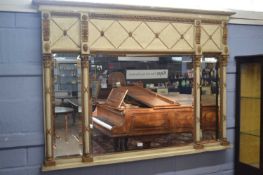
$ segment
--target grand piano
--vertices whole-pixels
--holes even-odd
[[[110,93],[105,103],[97,104],[97,105],[92,118],[94,127],[102,133],[114,139],[114,150],[127,150],[127,142],[129,137],[140,136],[148,136],[173,133],[181,133],[183,132],[192,133],[194,128],[193,113],[193,105],[182,105],[176,101],[167,97],[163,96],[148,89],[138,86],[123,86],[121,87],[113,88]],[[214,107],[208,107],[203,114],[201,123],[202,129],[215,130],[215,112]]]

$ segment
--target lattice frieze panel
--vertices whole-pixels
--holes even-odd
[[[50,23],[51,37],[50,39],[51,43],[51,50],[70,50],[75,51],[73,50],[79,51],[80,49],[80,21],[79,17],[57,16],[53,16],[51,19]]]
[[[201,27],[201,43],[202,51],[204,52],[208,51],[209,52],[220,52],[222,49],[222,29],[221,25],[216,25],[202,24]]]
[[[89,45],[91,50],[116,50],[120,51],[135,50],[149,51],[153,50],[164,51],[183,51],[190,52],[194,50],[194,28],[193,24],[166,22],[135,21],[116,20],[112,20],[90,19],[89,30],[90,35],[89,40]]]

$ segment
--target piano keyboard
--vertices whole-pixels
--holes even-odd
[[[97,118],[93,117],[92,118],[93,122],[109,130],[113,129],[112,128],[112,126],[107,123],[106,123],[103,121]]]

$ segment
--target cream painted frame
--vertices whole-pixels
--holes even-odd
[[[45,153],[44,170],[97,165],[102,164],[114,163],[122,161],[127,161],[147,159],[155,157],[163,157],[171,155],[177,155],[197,153],[207,151],[224,149],[229,146],[226,134],[226,68],[228,55],[227,36],[228,38],[227,27],[227,21],[232,13],[228,12],[186,11],[160,8],[152,9],[146,7],[114,6],[85,3],[62,3],[58,1],[52,2],[39,0],[37,3],[42,14],[42,42],[43,64],[43,83],[45,134]],[[90,53],[100,53],[98,52],[109,53],[115,53],[166,54],[188,54],[193,55],[194,75],[194,112],[195,116],[194,135],[194,141],[193,148],[186,147],[184,152],[182,148],[163,148],[164,153],[162,154],[157,150],[142,151],[141,156],[137,156],[137,153],[122,153],[124,158],[118,159],[119,154],[107,156],[99,156],[93,157],[91,152],[92,148],[91,141],[92,124],[90,119],[89,68],[89,63],[88,58]],[[70,162],[61,160],[55,160],[52,147],[53,138],[52,121],[53,114],[52,91],[52,52],[68,52],[73,51],[81,53],[82,84],[81,88],[84,120],[83,123],[83,151],[82,162],[78,159],[72,159]],[[181,23],[189,23],[193,25],[193,49],[187,51],[174,49],[174,50],[165,49],[161,50],[147,50],[147,48],[136,49],[104,48],[102,43],[99,49],[90,47],[89,38],[92,34],[89,26],[92,19],[107,20],[115,20],[140,21],[144,23],[148,21],[161,22],[169,22],[169,26],[172,22]],[[218,144],[202,144],[200,141],[200,63],[201,57],[205,54],[213,54],[220,55],[220,89],[220,139]],[[52,47],[51,36],[52,29],[50,23],[53,16],[76,17],[79,19],[79,33],[74,35],[80,39],[76,43],[77,47],[64,49],[57,49]],[[204,45],[211,41],[217,46],[213,48]],[[67,36],[67,30],[64,30],[62,35]],[[101,37],[104,37],[104,31],[100,31]],[[155,37],[158,38],[159,34],[155,33]],[[216,39],[213,38],[215,33],[216,33]],[[185,39],[183,35],[180,39]],[[206,39],[201,38],[206,35]],[[129,36],[134,34],[127,33]],[[134,13],[138,15],[130,15]],[[68,43],[61,43],[66,45]],[[101,162],[104,158],[106,160]]]
[[[81,94],[83,122],[82,124],[83,138],[83,151],[82,162],[88,162],[92,161],[92,157],[90,153],[90,120],[89,116],[90,112],[90,105],[89,82],[89,75],[88,77],[89,67],[88,56],[86,48],[87,39],[88,35],[87,30],[87,15],[83,14],[74,13],[65,15],[65,13],[52,13],[45,11],[42,14],[42,41],[43,63],[44,67],[43,72],[43,79],[44,103],[45,133],[45,157],[44,166],[52,166],[56,165],[55,158],[54,160],[53,143],[54,138],[53,123],[54,112],[53,93],[52,69],[53,63],[52,56],[52,52],[61,52],[64,50],[58,50],[52,49],[51,32],[50,22],[52,17],[52,15],[62,17],[77,17],[82,28],[80,29],[79,34],[80,35],[80,32],[82,37],[81,44],[83,46],[78,49],[68,49],[64,52],[81,52],[81,73],[82,71],[81,80]],[[64,36],[68,35],[67,34],[67,30],[62,31]],[[84,48],[81,51],[80,48]]]

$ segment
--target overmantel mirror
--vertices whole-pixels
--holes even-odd
[[[228,145],[226,130],[226,67],[228,55],[227,38],[227,22],[231,12],[186,11],[171,9],[125,6],[101,5],[89,3],[66,2],[36,1],[41,12],[42,22],[42,46],[43,56],[45,139],[45,157],[44,170],[59,169],[69,167],[87,166],[178,155],[226,149]]]

